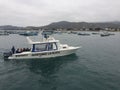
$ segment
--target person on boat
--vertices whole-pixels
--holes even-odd
[[[16,51],[16,53],[19,53],[19,47]]]
[[[21,53],[22,51],[21,47],[20,49],[19,47],[16,51],[16,53]]]
[[[49,37],[47,34],[44,34],[44,38],[47,40]]]
[[[15,52],[15,47],[13,46],[11,50],[13,55]]]
[[[27,47],[27,51],[30,51],[32,49],[28,48]]]
[[[24,49],[23,47],[23,52],[26,51],[25,47]]]
[[[53,48],[53,46],[50,42],[48,45],[48,50],[52,50]]]
[[[20,48],[20,53],[23,52],[23,48]]]

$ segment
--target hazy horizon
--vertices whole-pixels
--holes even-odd
[[[90,1],[86,0],[0,0],[0,25],[6,25],[25,26],[42,26],[47,25],[53,22],[65,21],[74,22],[107,22],[116,21],[120,21],[120,11],[119,13],[120,1],[118,0],[88,0]]]

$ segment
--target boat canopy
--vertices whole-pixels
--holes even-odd
[[[50,41],[44,42],[33,42],[30,44],[42,44],[51,43],[55,43],[60,41],[58,40],[54,41]]]
[[[28,36],[27,39],[30,45],[31,44],[43,44],[48,43],[52,43],[56,42],[56,43],[60,41],[58,40],[53,39],[55,38],[50,38],[49,40],[49,38],[41,42],[40,41],[36,42],[33,42]]]

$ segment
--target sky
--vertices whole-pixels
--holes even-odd
[[[43,26],[49,24],[53,22],[63,21],[78,22],[97,22],[116,21],[120,21],[120,0],[0,0],[0,25],[8,25],[27,26]]]

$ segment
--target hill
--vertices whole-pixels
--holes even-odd
[[[80,30],[78,29],[89,28],[87,29],[91,28],[95,28],[93,29],[98,28],[103,28],[101,29],[108,28],[120,28],[120,22],[99,22],[95,23],[81,22],[72,22],[63,21],[59,22],[55,22],[50,24],[46,26],[41,27],[41,28],[48,29],[69,29],[67,30],[71,29],[75,30],[73,29],[77,29]]]
[[[37,30],[42,29],[55,30],[59,29],[64,30],[62,29],[71,30],[81,30],[82,28],[82,30],[86,29],[91,30],[98,30],[107,28],[116,29],[120,29],[120,22],[117,21],[113,22],[96,22],[92,23],[88,22],[71,22],[65,21],[61,21],[59,22],[55,22],[45,26],[41,26],[37,27],[33,26],[21,27],[9,25],[0,26],[0,30]]]

